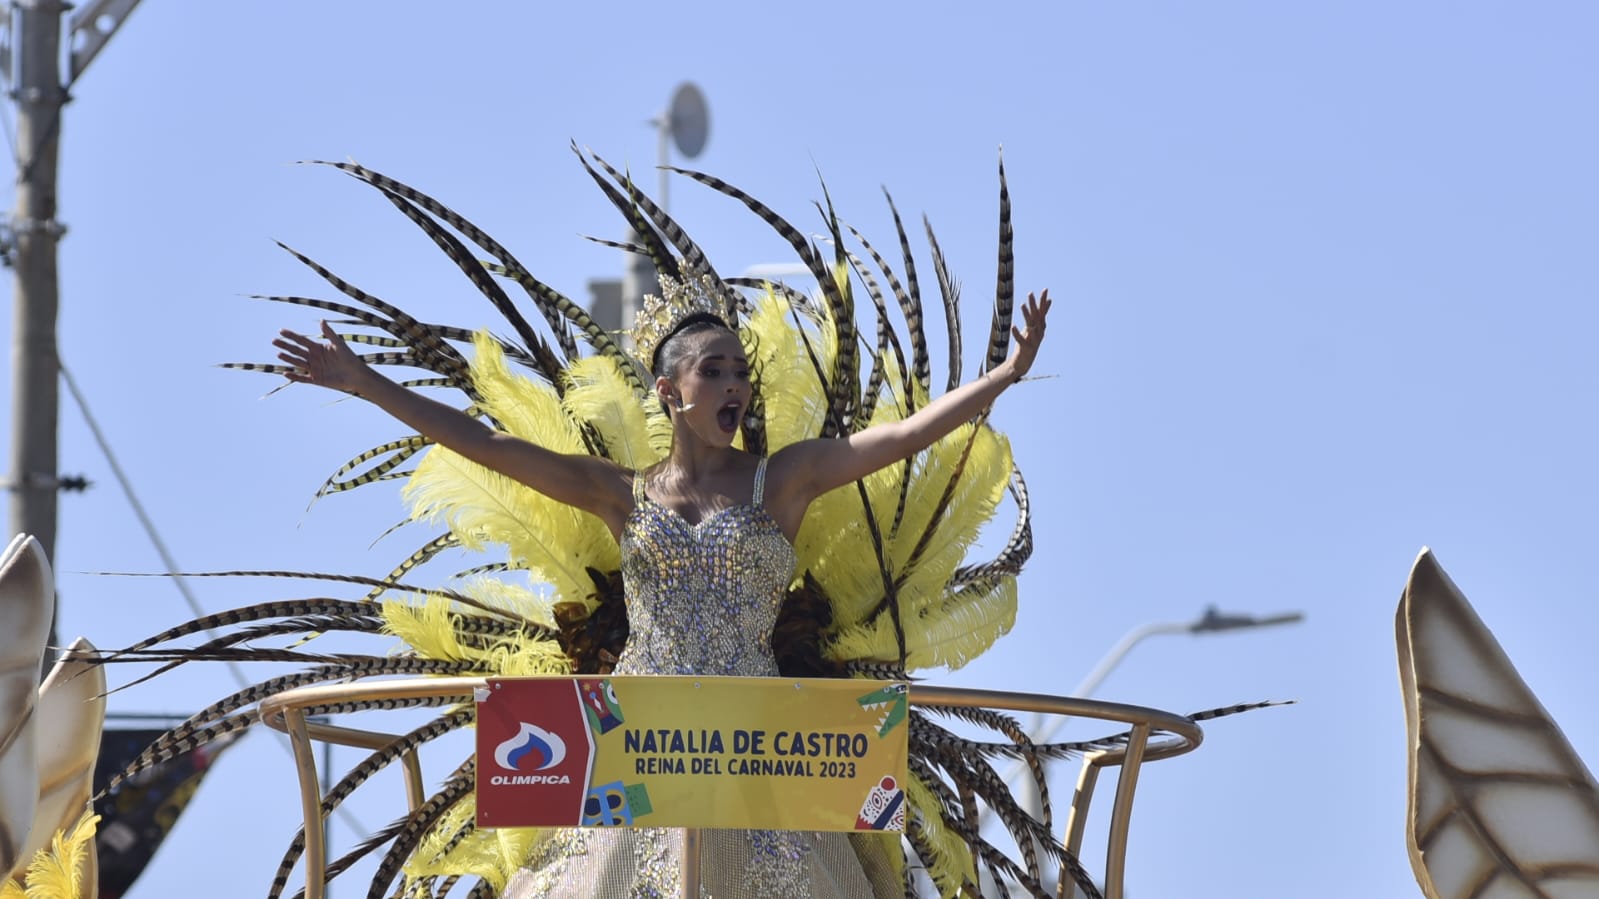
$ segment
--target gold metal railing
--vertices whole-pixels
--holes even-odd
[[[1133,801],[1142,764],[1191,752],[1203,741],[1200,726],[1184,716],[1147,707],[1043,694],[913,685],[908,693],[912,705],[931,707],[988,708],[1102,720],[1130,725],[1130,736],[1125,746],[1085,755],[1062,841],[1074,856],[1080,852],[1092,797],[1101,770],[1111,767],[1121,767],[1110,819],[1103,884],[1104,899],[1123,899],[1125,862]],[[309,899],[325,899],[326,848],[322,826],[321,795],[312,739],[378,750],[399,736],[308,721],[308,716],[348,703],[452,697],[471,702],[476,690],[488,686],[485,678],[458,677],[394,680],[298,688],[277,694],[260,702],[261,720],[289,736],[294,752],[305,823],[305,896]],[[419,761],[413,752],[402,757],[408,803],[413,810],[426,801]],[[689,831],[686,847],[683,896],[698,896],[697,831]],[[1078,895],[1069,878],[1062,876],[1056,894],[1067,899]]]

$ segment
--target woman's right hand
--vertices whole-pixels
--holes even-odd
[[[292,369],[284,373],[288,380],[322,386],[359,395],[363,382],[374,373],[324,319],[321,323],[321,333],[328,340],[321,342],[287,329],[280,331],[281,336],[273,341],[273,346],[280,350],[278,357]]]

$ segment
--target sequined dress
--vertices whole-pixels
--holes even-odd
[[[778,672],[769,639],[796,562],[793,548],[762,502],[766,459],[758,464],[751,503],[728,506],[693,525],[670,508],[646,497],[642,472],[634,478],[634,506],[621,535],[622,564],[630,637],[613,673],[774,677]],[[877,844],[853,841],[848,834],[738,830],[701,831],[702,899],[853,899],[904,894]],[[685,834],[679,829],[636,828],[555,830],[505,888],[504,897],[523,897],[680,897]]]

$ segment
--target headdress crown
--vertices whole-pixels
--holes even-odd
[[[681,280],[664,274],[659,276],[660,294],[645,294],[633,331],[633,343],[638,358],[648,367],[653,368],[656,353],[662,343],[691,316],[700,315],[710,316],[723,325],[730,327],[719,283],[710,274],[688,274]]]

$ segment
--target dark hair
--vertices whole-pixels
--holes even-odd
[[[677,338],[717,329],[733,331],[726,323],[711,313],[697,312],[686,317],[657,347],[653,358],[651,371],[654,376],[672,378],[677,368],[688,355],[688,343]]]

